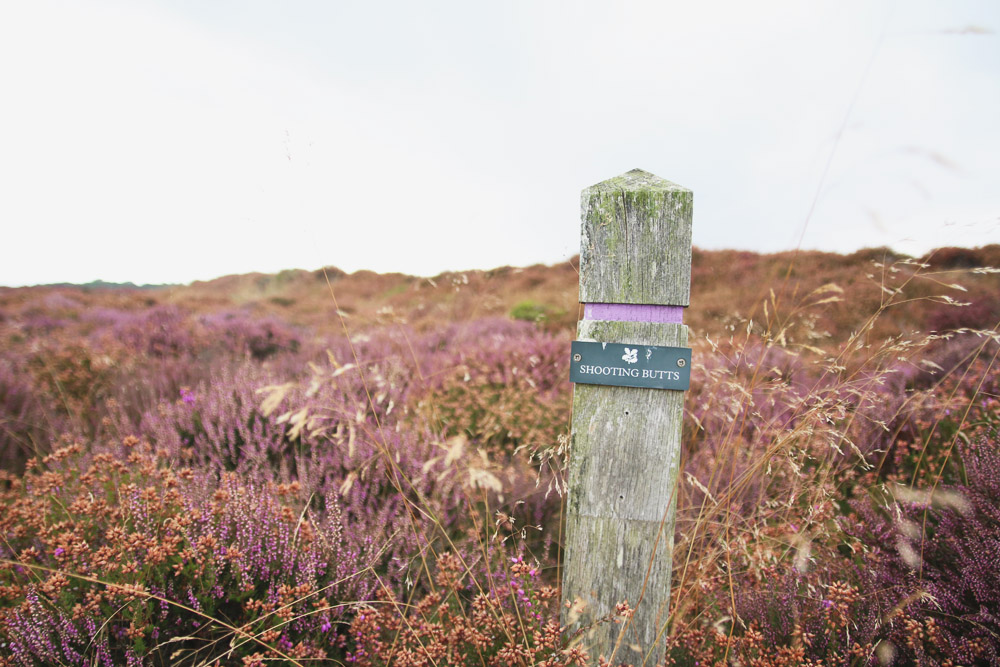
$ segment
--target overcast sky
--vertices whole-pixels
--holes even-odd
[[[324,266],[432,275],[442,271],[558,262],[579,251],[579,190],[638,166],[691,189],[695,197],[694,242],[699,247],[770,251],[797,248],[843,251],[884,244],[913,255],[943,244],[973,246],[1000,241],[1000,3],[955,1],[565,2],[187,1],[25,0],[0,7],[0,285],[67,281],[188,282],[227,274]]]

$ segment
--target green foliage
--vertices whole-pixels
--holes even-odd
[[[513,307],[510,312],[510,316],[514,319],[523,321],[538,322],[544,319],[547,313],[547,308],[530,300],[526,300],[520,302]]]

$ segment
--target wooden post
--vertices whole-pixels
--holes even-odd
[[[590,362],[574,349],[571,375],[575,381],[563,575],[563,622],[571,632],[615,611],[616,604],[626,601],[636,610],[630,622],[598,624],[588,633],[583,644],[595,664],[599,655],[610,658],[623,627],[625,632],[613,662],[652,665],[662,659],[663,634],[669,603],[674,518],[684,391],[650,387],[637,377],[657,373],[683,377],[682,388],[686,388],[691,366],[682,309],[690,304],[692,191],[638,169],[583,190],[581,202],[582,236],[580,263],[580,299],[585,308],[577,339],[608,360],[611,349],[625,361]],[[664,370],[638,370],[654,352],[662,359],[663,347],[675,348]],[[632,347],[595,346],[594,342]]]

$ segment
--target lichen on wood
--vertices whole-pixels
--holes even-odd
[[[690,298],[691,232],[693,193],[687,189],[641,170],[636,169],[585,189],[581,197],[582,225],[580,271],[580,301],[586,303],[628,303],[687,306]]]
[[[584,644],[595,664],[597,656],[609,657],[616,646],[615,663],[656,664],[662,659],[663,635],[669,604],[673,529],[684,393],[680,391],[577,383],[574,394],[562,594],[571,607],[564,609],[563,621],[571,631],[586,627]],[[580,302],[688,306],[690,290],[692,192],[639,169],[583,190],[581,209],[582,227]],[[688,330],[683,324],[588,320],[579,323],[578,340],[655,346],[686,347]],[[615,604],[627,601],[636,613],[621,623],[593,623],[615,611]]]
[[[616,603],[626,601],[638,609],[615,660],[640,665],[643,660],[626,645],[652,647],[666,617],[666,607],[669,600],[675,489],[679,471],[680,435],[684,393],[679,391],[577,384],[575,388],[569,476],[570,492],[566,508],[567,536],[564,553],[563,596],[567,601],[582,600],[587,606],[575,625],[579,628],[613,611]],[[581,321],[577,338],[602,342],[627,342],[639,345],[687,346],[687,326],[675,324],[591,321]],[[594,628],[586,643],[608,655],[622,626],[607,622]]]

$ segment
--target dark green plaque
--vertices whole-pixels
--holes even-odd
[[[570,373],[570,381],[577,383],[677,390],[688,390],[690,382],[691,348],[636,345],[612,343],[573,341],[571,351],[572,357]]]

